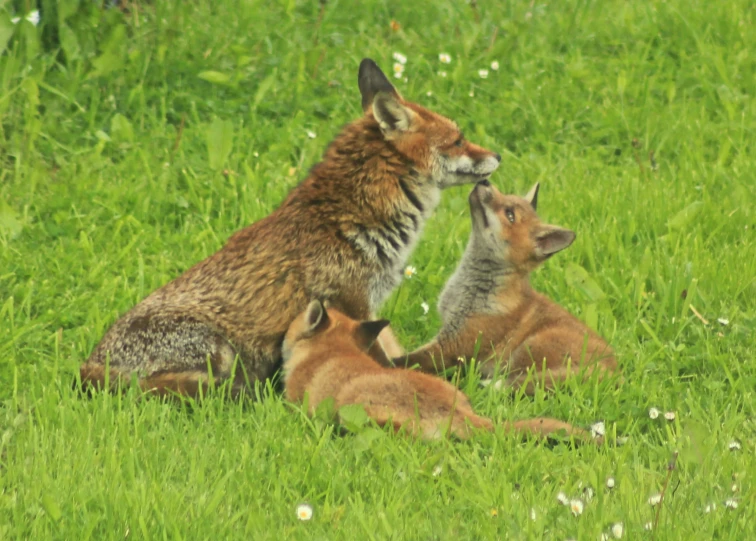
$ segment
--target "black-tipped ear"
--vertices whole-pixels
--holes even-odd
[[[545,225],[541,227],[536,236],[536,241],[537,251],[540,258],[544,259],[568,247],[575,239],[576,235],[572,230],[550,225]]]
[[[533,210],[537,210],[538,195],[540,183],[536,182],[534,186],[530,190],[524,198],[529,202],[533,209]]]
[[[306,310],[305,322],[306,324],[307,332],[310,333],[317,331],[322,326],[328,322],[328,314],[322,302],[318,300],[313,300],[308,306]]]
[[[387,320],[375,320],[371,321],[367,321],[361,322],[357,330],[357,341],[364,350],[367,350],[371,347],[378,337],[381,331],[391,323]]]
[[[371,59],[365,57],[360,64],[358,78],[358,83],[362,98],[362,106],[364,112],[373,104],[375,96],[380,92],[384,92],[399,97],[399,95],[394,87],[375,62]]]

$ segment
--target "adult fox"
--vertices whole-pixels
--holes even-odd
[[[508,377],[507,383],[516,388],[528,381],[525,391],[532,394],[534,387],[527,374],[531,366],[545,379],[544,383],[547,388],[583,367],[587,375],[597,369],[601,374],[616,372],[617,366],[612,349],[602,338],[566,310],[531,287],[528,278],[530,273],[548,258],[569,246],[576,239],[573,231],[541,222],[536,212],[539,184],[535,185],[524,198],[502,194],[486,181],[476,184],[469,197],[472,226],[470,238],[465,253],[441,294],[438,305],[443,324],[435,339],[407,356],[394,360],[401,365],[418,365],[421,370],[432,373],[447,367],[460,365],[474,356],[477,346],[482,376],[491,377],[498,361]]]
[[[196,394],[209,380],[209,372],[219,380],[233,378],[233,389],[239,391],[249,382],[270,377],[280,361],[282,339],[289,325],[313,297],[322,299],[356,319],[369,319],[394,288],[429,216],[438,205],[443,188],[485,180],[498,166],[501,156],[467,141],[453,121],[402,98],[373,60],[365,59],[360,64],[358,80],[364,115],[346,126],[328,147],[322,160],[271,215],[234,234],[223,248],[151,294],[114,323],[79,372],[84,385],[104,386],[107,380],[114,382],[122,375],[136,374],[143,388],[162,393]],[[402,352],[389,333],[381,336],[386,354],[397,355]],[[243,370],[232,371],[237,355]]]
[[[300,403],[307,396],[309,410],[312,414],[324,400],[333,399],[336,408],[351,405],[363,405],[368,416],[380,425],[404,430],[411,435],[423,439],[441,438],[447,432],[459,438],[469,438],[475,429],[494,430],[495,425],[490,419],[475,414],[468,398],[452,384],[437,377],[408,369],[394,369],[382,366],[366,352],[388,321],[356,321],[333,309],[327,309],[316,299],[291,324],[283,344],[283,368],[286,398]],[[580,440],[590,440],[586,432],[565,422],[548,418],[535,418],[520,421],[504,422],[503,430],[545,437],[560,432]]]

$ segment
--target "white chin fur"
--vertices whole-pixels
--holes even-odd
[[[474,174],[490,174],[494,172],[499,166],[500,162],[493,157],[487,157],[487,158],[477,163],[473,169]]]
[[[476,162],[468,156],[461,156],[448,160],[445,165],[443,175],[438,184],[442,187],[446,187],[477,182],[483,180],[485,176],[489,175],[495,171],[499,165],[499,161],[492,157],[488,157],[482,160]]]

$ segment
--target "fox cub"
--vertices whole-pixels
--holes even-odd
[[[282,339],[291,321],[314,298],[320,298],[354,318],[369,319],[401,280],[401,273],[420,236],[423,226],[439,203],[442,189],[485,179],[499,166],[500,155],[467,141],[455,122],[402,98],[373,60],[364,59],[360,65],[358,79],[364,116],[346,125],[326,150],[323,158],[272,214],[234,234],[223,248],[143,300],[113,324],[81,369],[82,383],[103,386],[108,377],[112,383],[122,375],[137,374],[142,387],[162,395],[167,393],[194,394],[208,383],[210,373],[220,380],[232,380],[235,391],[244,388],[244,383],[268,378],[280,363]],[[381,337],[387,353],[393,356],[403,353],[386,329]],[[231,373],[237,356],[242,369]]]
[[[589,374],[593,371],[612,372],[618,369],[612,351],[603,339],[563,308],[531,288],[527,277],[541,263],[573,242],[575,233],[567,229],[542,223],[536,213],[539,184],[535,185],[524,199],[516,196],[503,195],[486,181],[477,184],[469,196],[472,230],[466,250],[456,270],[446,285],[439,299],[438,307],[443,323],[437,337],[428,344],[407,356],[408,365],[419,365],[421,370],[433,373],[440,369],[458,365],[473,356],[477,347],[483,377],[492,377],[498,360],[510,386],[518,388],[526,381],[528,369],[533,366],[544,379],[546,388],[553,388],[554,381],[563,380],[581,364]],[[529,383],[526,388],[527,393],[533,393],[533,384]],[[404,357],[394,361],[405,362]]]
[[[286,334],[283,344],[283,368],[286,398],[299,403],[307,396],[311,414],[324,399],[332,398],[337,408],[347,405],[362,405],[371,419],[381,426],[389,425],[396,430],[403,428],[412,436],[427,439],[439,438],[448,431],[459,438],[468,438],[475,429],[494,430],[494,425],[490,419],[475,414],[468,398],[452,384],[439,378],[416,371],[383,367],[365,352],[388,322],[384,320],[359,322],[334,309],[327,309],[317,300],[311,302],[305,311],[293,321]],[[544,436],[560,431],[580,439],[586,439],[586,432],[556,419],[537,418],[503,424],[505,430]]]

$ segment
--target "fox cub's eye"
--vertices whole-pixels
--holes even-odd
[[[513,209],[508,207],[505,211],[506,216],[510,223],[514,224],[515,220],[515,214]]]
[[[454,146],[458,147],[462,147],[464,142],[464,138],[463,137],[459,137],[454,143]]]

